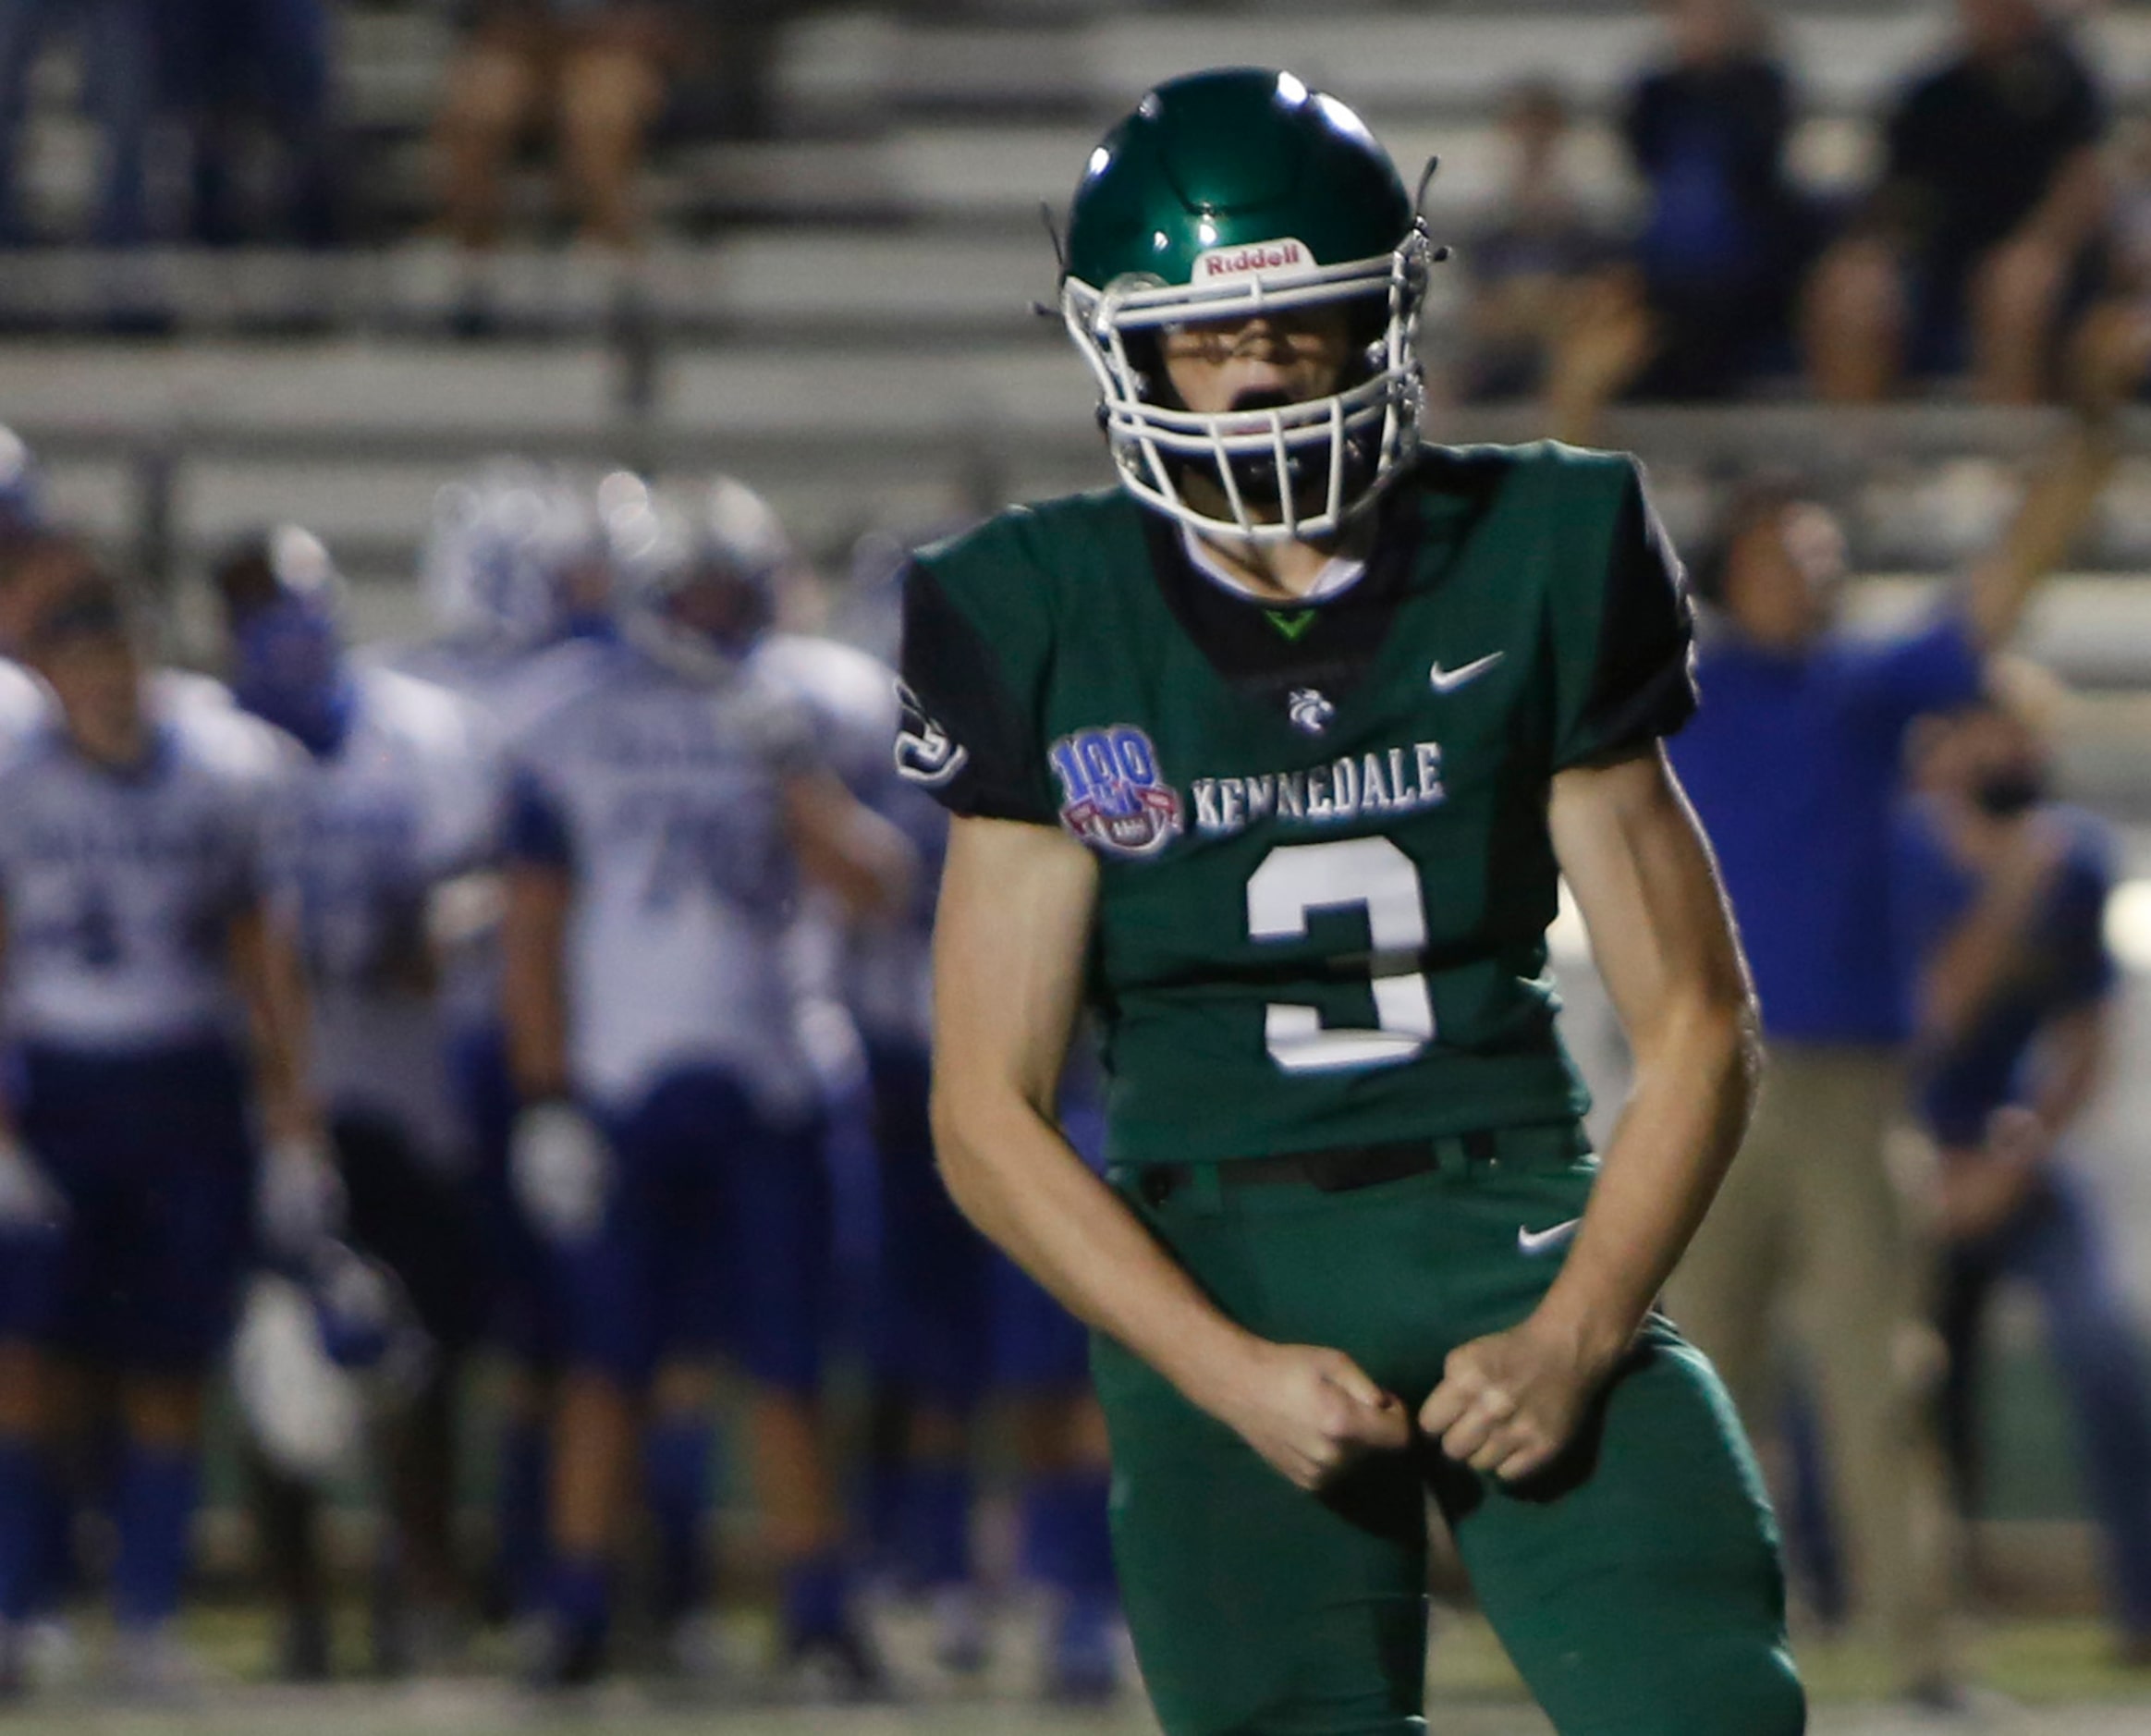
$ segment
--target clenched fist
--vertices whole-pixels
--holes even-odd
[[[1512,1483],[1544,1469],[1569,1445],[1609,1369],[1570,1337],[1532,1319],[1516,1327],[1461,1345],[1446,1358],[1443,1379],[1420,1410],[1419,1425],[1449,1459]]]
[[[1271,1465],[1301,1488],[1314,1491],[1330,1482],[1367,1452],[1401,1449],[1410,1440],[1410,1416],[1402,1402],[1375,1383],[1349,1356],[1332,1349],[1255,1340],[1241,1363],[1204,1406],[1238,1433]]]

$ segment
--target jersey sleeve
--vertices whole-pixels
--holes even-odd
[[[2043,937],[2051,951],[2055,967],[2054,999],[2059,1010],[2071,1010],[2097,1004],[2111,993],[2117,978],[2116,965],[2105,941],[2104,917],[2112,885],[2111,870],[2097,838],[2080,836],[2062,865],[2050,896]]]
[[[1841,666],[1850,702],[1883,738],[1887,751],[1894,753],[1904,732],[1917,716],[1967,705],[1980,697],[1985,682],[1985,655],[1970,618],[1960,603],[1953,599],[1912,630],[1869,643],[1854,643],[1844,649]]]
[[[750,722],[758,752],[780,779],[832,770],[831,755],[811,702],[786,682],[758,679]]]
[[[1889,867],[1889,903],[1896,968],[1907,1006],[1915,1015],[1923,994],[1923,980],[1929,962],[1963,917],[1976,889],[1969,875],[1952,862],[1936,829],[1936,822],[1923,804],[1909,801],[1893,818]]]
[[[219,780],[223,816],[218,897],[224,907],[235,911],[267,898],[282,907],[292,895],[292,869],[298,859],[299,792],[310,768],[303,750],[275,728],[237,712],[190,720],[202,738],[201,750]]]
[[[978,596],[977,576],[923,559],[913,561],[905,577],[900,693],[902,713],[895,744],[896,770],[958,816],[1006,819],[1049,825],[1057,824],[1038,719],[1037,679],[1045,655],[1035,617],[1022,608],[994,609]],[[1029,576],[1019,569],[1004,575],[1007,585],[1021,586]]]
[[[1562,551],[1551,604],[1556,668],[1555,770],[1612,756],[1679,731],[1695,710],[1693,611],[1683,569],[1646,495],[1640,467],[1633,460],[1574,454],[1572,476],[1599,492],[1554,509],[1583,522],[1607,526],[1574,555]]]
[[[433,878],[448,878],[483,866],[495,850],[502,831],[505,781],[499,748],[480,718],[467,716],[458,748],[435,766],[433,780],[436,823],[430,830],[428,871]]]
[[[503,851],[509,864],[568,871],[573,867],[572,827],[565,806],[539,772],[525,763],[512,765],[507,776]]]
[[[469,872],[483,863],[500,837],[503,779],[497,760],[501,746],[477,707],[449,691],[408,678],[413,696],[407,706],[413,753],[410,776],[418,825],[412,866],[417,878],[427,886]]]

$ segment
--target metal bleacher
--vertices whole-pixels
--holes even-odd
[[[223,538],[270,519],[300,518],[329,538],[384,624],[409,611],[410,557],[438,481],[464,462],[502,447],[666,471],[725,465],[761,484],[825,558],[868,524],[923,526],[995,499],[1102,480],[1085,375],[1057,325],[1031,311],[1055,286],[1040,202],[1061,204],[1098,129],[1148,83],[1218,61],[1288,65],[1360,105],[1401,161],[1443,156],[1428,208],[1436,226],[1463,231],[1500,185],[1497,100],[1519,78],[1552,75],[1578,106],[1577,180],[1610,218],[1634,200],[1607,121],[1621,87],[1652,51],[1648,8],[1612,0],[1334,0],[1319,6],[1163,0],[973,0],[972,5],[783,6],[761,37],[762,128],[752,139],[667,130],[649,177],[660,234],[640,276],[637,319],[622,324],[591,287],[589,263],[535,238],[505,252],[492,274],[503,336],[479,343],[446,336],[438,247],[402,239],[427,213],[425,135],[453,42],[437,6],[362,0],[345,8],[339,87],[369,231],[392,238],[347,255],[150,256],[128,266],[61,250],[10,257],[1,275],[0,411],[46,454],[63,507],[182,579]],[[1841,484],[1865,558],[1905,569],[1945,566],[1990,528],[2008,499],[2007,464],[2048,436],[2052,417],[1977,412],[1943,401],[1844,418],[1799,404],[1624,413],[1607,431],[1652,458],[1677,532],[1703,516],[1706,469],[1738,456],[1804,459]],[[1942,42],[1945,3],[1775,6],[1810,103],[1797,161],[1816,186],[1856,187],[1873,159],[1875,118],[1892,89]],[[89,145],[69,114],[67,67],[57,60],[39,81],[41,203],[64,209]],[[2089,556],[2096,568],[2151,566],[2151,469],[2130,471]],[[2118,93],[2151,88],[2151,14],[2110,8],[2092,23],[2096,58]],[[95,336],[115,285],[169,312],[177,341]],[[1540,431],[1528,406],[1446,419],[1459,436],[1519,437]],[[519,178],[517,207],[537,237],[547,179],[535,163]],[[2142,662],[2098,679],[2151,678],[2151,631]],[[1438,335],[1456,290],[1449,282],[1429,322]]]

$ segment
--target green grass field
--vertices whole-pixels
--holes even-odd
[[[101,1705],[88,1688],[0,1715],[5,1736],[510,1736],[564,1727],[634,1736],[1146,1736],[1156,1730],[1131,1692],[1117,1707],[1094,1713],[1045,1713],[1027,1704],[1021,1691],[1031,1660],[1021,1632],[1007,1634],[999,1667],[978,1687],[959,1689],[937,1678],[924,1657],[924,1630],[914,1619],[898,1616],[886,1624],[890,1653],[914,1698],[901,1706],[860,1711],[753,1704],[747,1694],[682,1708],[628,1682],[604,1689],[572,1707],[536,1709],[494,1678],[474,1674],[394,1687],[280,1688],[250,1681],[268,1645],[264,1620],[251,1612],[213,1611],[197,1619],[194,1636],[219,1678],[197,1710],[157,1714]],[[2151,1731],[2151,1675],[2121,1671],[2108,1660],[2104,1632],[2090,1621],[2010,1624],[1980,1634],[1972,1649],[1979,1679],[1993,1697],[1975,1722],[1943,1724],[1876,1700],[1883,1681],[1877,1661],[1854,1645],[1808,1646],[1803,1659],[1817,1701],[1817,1736],[1908,1736],[1942,1728],[1996,1732],[1998,1736],[2143,1736]],[[1429,1736],[1549,1736],[1483,1623],[1452,1615],[1439,1621],[1430,1678]],[[756,1635],[744,1624],[736,1636],[751,1651]]]

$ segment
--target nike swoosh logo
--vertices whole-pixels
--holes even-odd
[[[1497,651],[1453,670],[1445,670],[1438,660],[1431,666],[1429,677],[1430,687],[1436,694],[1447,694],[1455,691],[1490,669],[1503,659],[1505,653]]]
[[[1519,1252],[1527,1256],[1535,1256],[1548,1251],[1572,1237],[1580,1225],[1581,1218],[1574,1218],[1535,1233],[1520,1226],[1517,1238]]]

